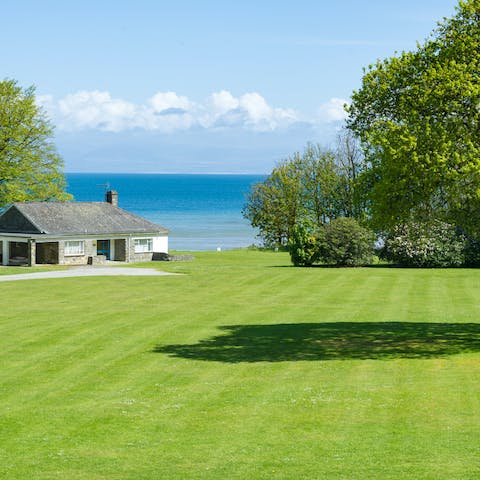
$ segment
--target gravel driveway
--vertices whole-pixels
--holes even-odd
[[[60,270],[56,271],[31,273],[8,275],[0,275],[0,281],[30,280],[35,279],[61,278],[68,277],[104,276],[117,276],[121,275],[126,276],[157,276],[176,275],[178,274],[164,272],[148,268],[137,268],[111,267],[84,266],[80,267],[73,267],[66,270]]]

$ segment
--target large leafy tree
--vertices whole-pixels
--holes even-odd
[[[53,128],[35,101],[34,87],[22,88],[13,80],[0,81],[0,208],[15,202],[57,200],[67,200],[72,197],[65,192],[65,180],[62,171],[63,163],[52,140]]]
[[[362,195],[360,178],[364,168],[364,159],[362,150],[358,138],[354,136],[350,130],[344,128],[338,133],[335,151],[335,157],[336,163],[340,170],[341,177],[340,192],[339,196],[342,200],[342,204],[344,211],[343,216],[359,219],[363,219],[365,215],[365,206],[363,202]]]
[[[264,181],[253,186],[242,214],[249,220],[253,227],[258,228],[263,242],[269,246],[277,246],[286,245],[294,227],[304,215],[304,206],[302,202],[302,197],[299,162],[299,158],[295,157],[279,164]]]
[[[443,21],[426,41],[411,52],[405,52],[370,66],[365,73],[361,88],[353,93],[347,123],[350,129],[362,140],[369,169],[364,178],[370,211],[374,225],[380,229],[386,229],[413,218],[422,220],[434,217],[447,220],[471,232],[478,232],[480,228],[480,0],[460,1],[453,17]]]
[[[307,216],[314,225],[320,225],[339,215],[340,206],[342,200],[339,195],[341,187],[341,181],[338,167],[334,153],[323,149],[318,145],[309,144],[301,158],[297,153],[300,176],[302,195],[302,201],[305,208]]]
[[[352,155],[352,142],[348,148],[345,141],[353,142],[352,136],[348,133],[339,137],[339,144],[336,151],[327,150],[317,145],[309,144],[302,154],[296,153],[277,165],[264,182],[256,184],[251,191],[242,214],[259,230],[260,236],[266,245],[286,245],[294,232],[294,227],[307,224],[314,230],[319,226],[341,216],[354,216],[359,210],[355,201],[355,180],[359,167],[357,154]]]

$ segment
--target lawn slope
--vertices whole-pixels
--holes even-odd
[[[234,251],[196,254],[195,262],[154,264],[158,267],[186,275],[167,277],[97,277],[5,282],[0,288],[0,477],[11,479],[317,479],[478,479],[480,472],[480,270],[412,270],[381,268],[347,269],[320,268],[300,269],[290,267],[287,256],[278,252]]]

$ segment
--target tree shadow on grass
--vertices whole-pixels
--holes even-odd
[[[194,344],[162,345],[156,346],[153,351],[180,358],[231,363],[250,362],[313,361],[325,360],[372,359],[385,360],[399,358],[409,358],[426,359],[468,352],[480,352],[480,324],[464,323],[358,322],[335,322],[333,323],[311,323],[252,325],[236,325],[219,327],[222,333]]]

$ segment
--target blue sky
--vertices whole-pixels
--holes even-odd
[[[35,84],[39,101],[56,126],[56,143],[65,161],[66,170],[108,172],[268,173],[277,161],[303,148],[308,141],[330,145],[342,121],[342,105],[360,85],[363,67],[397,51],[414,49],[417,41],[423,41],[442,17],[453,15],[457,0],[350,0],[322,1],[292,0],[222,1],[84,0],[80,2],[31,0],[3,3],[0,36],[0,78],[15,78],[24,86]]]

